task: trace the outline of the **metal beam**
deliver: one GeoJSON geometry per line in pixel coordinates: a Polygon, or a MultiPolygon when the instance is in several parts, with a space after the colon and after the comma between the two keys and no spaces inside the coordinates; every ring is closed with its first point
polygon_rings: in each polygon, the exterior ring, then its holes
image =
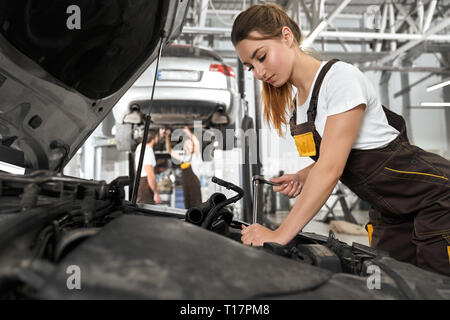
{"type": "Polygon", "coordinates": [[[303,41],[302,47],[307,47],[314,42],[315,38],[324,30],[325,30],[328,25],[328,23],[333,21],[336,17],[337,15],[341,13],[344,8],[349,4],[351,0],[343,0],[336,8],[331,14],[328,18],[322,20],[319,24],[313,31],[309,33],[308,37],[303,41]]]}
{"type": "MultiPolygon", "coordinates": [[[[337,39],[343,48],[345,52],[351,52],[352,50],[345,42],[342,38],[338,37],[340,38],[337,38],[337,39]]],[[[336,31],[337,32],[339,31],[333,24],[329,22],[330,27],[334,28],[336,31]]],[[[323,37],[322,39],[324,39],[323,37]]]]}
{"type": "Polygon", "coordinates": [[[450,70],[446,70],[442,68],[424,67],[401,67],[381,66],[374,65],[372,66],[366,66],[358,68],[362,71],[383,71],[383,70],[387,71],[405,73],[411,72],[430,73],[430,72],[436,74],[450,74],[450,70]]]}
{"type": "MultiPolygon", "coordinates": [[[[224,15],[231,15],[233,16],[238,14],[243,11],[240,9],[236,10],[232,9],[220,9],[216,8],[215,11],[217,14],[224,15]]],[[[361,16],[360,14],[351,14],[341,13],[336,17],[337,19],[354,20],[358,20],[362,17],[361,16]]],[[[309,14],[310,11],[307,6],[303,7],[304,1],[305,0],[295,0],[298,1],[301,6],[303,10],[304,11],[300,13],[303,18],[307,18],[306,12],[307,14],[308,12],[309,18],[311,18],[309,14]]]]}
{"type": "Polygon", "coordinates": [[[321,52],[321,54],[327,57],[341,59],[339,60],[347,61],[351,63],[363,63],[368,61],[372,61],[383,56],[384,55],[383,53],[367,52],[342,52],[331,51],[327,52],[321,52]]]}
{"type": "Polygon", "coordinates": [[[420,32],[419,31],[418,27],[412,18],[411,19],[410,13],[408,13],[404,6],[399,3],[396,1],[395,0],[394,4],[397,8],[402,15],[403,13],[404,19],[409,25],[413,30],[416,33],[420,32]]]}
{"type": "MultiPolygon", "coordinates": [[[[388,8],[387,4],[384,4],[382,13],[381,24],[380,28],[379,33],[380,34],[384,33],[386,28],[387,22],[387,16],[388,8]]],[[[382,42],[383,41],[377,40],[375,46],[375,52],[380,52],[382,47],[382,42]]]]}
{"type": "Polygon", "coordinates": [[[422,54],[427,53],[431,53],[435,56],[438,61],[440,61],[440,57],[436,54],[440,52],[445,52],[450,50],[450,46],[448,45],[444,46],[434,43],[423,42],[410,50],[403,56],[404,59],[408,59],[414,61],[422,55],[422,54]]]}
{"type": "Polygon", "coordinates": [[[385,107],[390,107],[390,97],[389,82],[392,75],[392,72],[384,70],[381,73],[380,81],[379,83],[381,91],[381,95],[380,97],[382,105],[387,106],[385,107]]]}
{"type": "Polygon", "coordinates": [[[320,22],[318,11],[318,6],[317,1],[319,0],[312,0],[311,3],[310,7],[311,9],[311,14],[312,22],[311,29],[313,29],[317,27],[320,22]]]}
{"type": "Polygon", "coordinates": [[[433,34],[425,35],[416,34],[390,33],[361,32],[351,31],[352,32],[344,31],[337,32],[329,31],[323,31],[320,35],[320,37],[333,37],[350,38],[354,38],[372,40],[376,39],[385,40],[396,40],[403,41],[418,40],[418,44],[419,43],[426,40],[431,41],[450,42],[450,35],[437,35],[433,34]]]}
{"type": "MultiPolygon", "coordinates": [[[[358,68],[362,71],[385,71],[405,73],[411,72],[418,73],[429,73],[446,75],[450,75],[450,69],[442,67],[412,67],[406,68],[386,66],[362,66],[358,68]]],[[[326,59],[337,58],[343,61],[351,63],[362,63],[376,59],[383,55],[383,53],[368,52],[364,53],[360,52],[324,52],[320,54],[326,59]]],[[[222,58],[227,59],[236,59],[237,57],[235,50],[225,50],[217,49],[216,51],[222,58]]]]}
{"type": "MultiPolygon", "coordinates": [[[[389,13],[389,25],[390,33],[394,34],[396,33],[395,26],[395,19],[394,6],[391,1],[388,5],[389,13]]],[[[393,51],[397,50],[397,44],[395,40],[391,40],[390,43],[390,50],[393,51]]]]}
{"type": "Polygon", "coordinates": [[[450,85],[450,78],[446,78],[448,79],[444,79],[435,84],[428,86],[426,90],[427,92],[436,90],[444,87],[450,85]]]}
{"type": "Polygon", "coordinates": [[[423,31],[427,31],[430,26],[434,13],[436,7],[437,1],[438,0],[431,0],[429,5],[427,13],[425,19],[423,27],[423,31]]]}
{"type": "Polygon", "coordinates": [[[422,0],[418,0],[417,5],[417,12],[418,18],[417,16],[418,21],[417,21],[419,28],[419,32],[423,32],[424,13],[424,5],[422,0]]]}
{"type": "MultiPolygon", "coordinates": [[[[198,26],[201,27],[205,27],[206,23],[206,19],[208,10],[208,6],[209,0],[200,0],[199,4],[200,6],[198,21],[198,26]]],[[[203,39],[203,35],[201,33],[194,38],[194,45],[197,45],[201,43],[203,39]]]]}
{"type": "MultiPolygon", "coordinates": [[[[407,108],[412,105],[411,104],[411,98],[410,91],[407,91],[406,93],[402,95],[402,110],[401,114],[404,118],[409,138],[412,143],[413,141],[413,137],[411,125],[410,113],[410,109],[407,108]]],[[[400,75],[401,87],[405,88],[410,86],[409,77],[409,73],[401,73],[400,75]]],[[[401,62],[403,67],[411,67],[412,65],[412,61],[403,59],[401,62]]]]}
{"type": "MultiPolygon", "coordinates": [[[[302,7],[304,11],[304,13],[310,25],[311,28],[313,24],[312,18],[310,12],[310,11],[307,7],[304,0],[299,0],[299,3],[302,7]]],[[[301,20],[297,21],[299,24],[301,20]]],[[[300,19],[300,16],[299,18],[300,19]]]]}
{"type": "MultiPolygon", "coordinates": [[[[423,41],[429,41],[450,42],[450,35],[436,35],[431,32],[427,35],[407,34],[397,33],[393,34],[389,33],[364,32],[332,31],[322,31],[318,37],[331,38],[365,39],[370,40],[378,39],[383,40],[398,40],[402,41],[417,40],[419,43],[423,41]]],[[[184,34],[213,34],[229,36],[231,33],[231,28],[211,27],[202,27],[204,28],[189,26],[185,26],[182,31],[184,34]]],[[[448,18],[446,23],[450,24],[450,18],[448,18]]],[[[308,30],[304,30],[304,33],[308,33],[308,30]]]]}
{"type": "Polygon", "coordinates": [[[435,75],[434,73],[431,73],[413,83],[406,87],[394,94],[394,98],[398,98],[397,97],[409,92],[412,88],[422,82],[431,77],[435,75]]]}
{"type": "MultiPolygon", "coordinates": [[[[422,106],[411,106],[407,108],[410,109],[418,109],[435,110],[440,110],[445,109],[447,112],[447,109],[450,109],[449,107],[442,106],[438,107],[422,106]]],[[[446,158],[450,160],[450,156],[449,156],[446,158]]]]}
{"type": "Polygon", "coordinates": [[[399,55],[416,46],[422,42],[428,39],[431,35],[440,31],[450,25],[450,17],[446,17],[448,18],[445,18],[439,23],[422,35],[422,39],[417,40],[413,40],[404,45],[397,50],[389,54],[385,57],[376,62],[379,64],[384,64],[393,60],[399,56],[399,55]]]}

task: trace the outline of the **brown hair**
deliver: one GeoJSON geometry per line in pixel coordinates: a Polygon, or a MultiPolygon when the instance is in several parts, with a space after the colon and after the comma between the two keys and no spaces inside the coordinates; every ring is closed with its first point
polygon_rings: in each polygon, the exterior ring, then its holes
{"type": "MultiPolygon", "coordinates": [[[[275,4],[271,3],[270,4],[254,5],[239,14],[233,24],[231,36],[231,40],[234,46],[244,39],[249,39],[260,40],[277,38],[281,36],[282,27],[288,26],[293,33],[295,45],[299,46],[302,42],[304,38],[298,25],[294,20],[290,18],[282,8],[275,4]],[[256,38],[248,35],[253,31],[257,31],[265,36],[256,38]]],[[[264,108],[264,118],[268,124],[272,123],[281,137],[283,135],[281,126],[288,123],[286,108],[292,109],[292,85],[287,82],[282,86],[277,88],[263,81],[262,88],[262,97],[264,108]]]]}
{"type": "Polygon", "coordinates": [[[159,133],[159,129],[149,129],[147,139],[147,143],[149,143],[157,137],[159,133]]]}

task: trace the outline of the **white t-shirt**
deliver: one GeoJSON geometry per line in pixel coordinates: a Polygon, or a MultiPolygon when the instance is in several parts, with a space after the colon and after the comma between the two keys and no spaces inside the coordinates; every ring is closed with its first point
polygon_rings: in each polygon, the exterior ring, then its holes
{"type": "MultiPolygon", "coordinates": [[[[361,104],[367,104],[358,135],[352,147],[354,149],[366,150],[384,147],[397,137],[399,133],[396,129],[389,125],[378,95],[370,80],[356,67],[343,61],[337,61],[329,70],[323,80],[319,93],[317,109],[317,113],[315,121],[316,130],[322,138],[327,117],[348,111],[361,104]]],[[[307,122],[307,112],[310,102],[313,89],[320,71],[327,61],[323,61],[319,69],[316,74],[307,99],[305,103],[297,106],[297,124],[307,122]]]]}
{"type": "MultiPolygon", "coordinates": [[[[146,146],[141,173],[141,177],[146,177],[147,175],[144,165],[152,165],[154,168],[156,165],[156,161],[154,153],[152,148],[147,145],[146,146]]],[[[142,143],[137,146],[135,153],[135,168],[137,171],[138,167],[139,160],[141,149],[142,143]]]]}
{"type": "Polygon", "coordinates": [[[182,162],[189,162],[191,163],[191,167],[194,173],[197,177],[199,177],[200,169],[202,162],[201,155],[191,154],[189,155],[183,155],[182,158],[182,162]]]}

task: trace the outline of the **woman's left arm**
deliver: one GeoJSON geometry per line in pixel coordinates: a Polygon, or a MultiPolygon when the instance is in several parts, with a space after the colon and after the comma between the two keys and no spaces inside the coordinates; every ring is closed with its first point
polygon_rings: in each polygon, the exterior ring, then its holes
{"type": "Polygon", "coordinates": [[[327,119],[321,143],[319,159],[311,170],[301,192],[294,206],[291,210],[278,229],[272,231],[258,224],[254,224],[248,227],[244,227],[242,233],[242,241],[246,244],[261,245],[265,242],[276,242],[282,244],[286,244],[293,239],[316,214],[322,207],[329,197],[343,172],[350,152],[354,142],[358,134],[366,105],[361,104],[348,111],[327,117],[327,119]]]}

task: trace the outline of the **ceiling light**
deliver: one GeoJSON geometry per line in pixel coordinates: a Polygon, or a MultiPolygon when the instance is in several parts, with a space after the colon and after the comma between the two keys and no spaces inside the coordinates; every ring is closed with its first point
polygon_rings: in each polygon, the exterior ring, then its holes
{"type": "Polygon", "coordinates": [[[446,79],[441,82],[440,82],[437,84],[427,87],[426,91],[428,92],[431,91],[435,90],[439,88],[441,88],[445,86],[450,85],[450,78],[448,78],[446,79]]]}
{"type": "Polygon", "coordinates": [[[428,107],[450,107],[450,102],[421,102],[421,106],[428,107]]]}

